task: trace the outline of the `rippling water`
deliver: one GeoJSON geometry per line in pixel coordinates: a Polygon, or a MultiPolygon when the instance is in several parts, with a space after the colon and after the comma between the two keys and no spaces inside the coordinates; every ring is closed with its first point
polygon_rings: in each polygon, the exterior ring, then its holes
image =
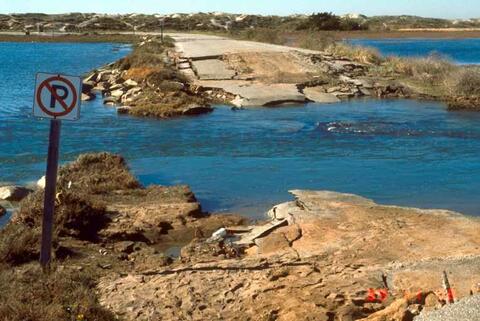
{"type": "Polygon", "coordinates": [[[470,38],[468,39],[373,39],[362,39],[348,40],[352,44],[377,48],[382,54],[387,56],[392,55],[411,57],[427,56],[431,54],[437,54],[460,64],[480,64],[480,39],[476,38],[470,38]]]}
{"type": "MultiPolygon", "coordinates": [[[[205,208],[211,211],[235,211],[258,218],[272,205],[289,199],[288,189],[325,189],[359,194],[384,203],[425,207],[445,208],[480,215],[476,192],[480,189],[480,114],[472,113],[446,112],[444,104],[406,100],[358,100],[330,105],[313,104],[273,109],[269,108],[255,108],[239,111],[220,106],[211,114],[192,118],[182,118],[163,121],[120,116],[97,101],[82,104],[82,120],[75,122],[64,122],[61,151],[62,161],[72,160],[80,154],[89,151],[109,151],[123,154],[144,184],[172,184],[183,183],[191,185],[205,208]]],[[[0,98],[0,181],[27,183],[44,175],[47,144],[48,122],[32,119],[30,114],[34,72],[38,69],[55,72],[60,60],[68,62],[71,69],[59,70],[70,73],[79,73],[113,59],[120,54],[111,52],[112,45],[46,45],[24,44],[20,45],[0,44],[0,53],[4,58],[5,46],[18,46],[9,54],[9,66],[0,65],[0,77],[9,81],[0,82],[1,93],[0,98]],[[62,48],[59,53],[54,48],[62,48]]]]}

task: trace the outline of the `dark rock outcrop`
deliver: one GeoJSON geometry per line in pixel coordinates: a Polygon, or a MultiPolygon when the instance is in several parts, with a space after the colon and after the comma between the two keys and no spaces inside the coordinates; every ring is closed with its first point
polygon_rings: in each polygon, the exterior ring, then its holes
{"type": "Polygon", "coordinates": [[[18,202],[22,200],[30,194],[33,191],[29,189],[24,187],[18,186],[2,186],[4,187],[0,187],[0,200],[10,201],[14,202],[18,202]]]}

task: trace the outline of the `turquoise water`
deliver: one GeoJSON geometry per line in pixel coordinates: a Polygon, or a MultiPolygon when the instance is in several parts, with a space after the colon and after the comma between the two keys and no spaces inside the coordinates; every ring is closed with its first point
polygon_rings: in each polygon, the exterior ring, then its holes
{"type": "MultiPolygon", "coordinates": [[[[109,151],[123,154],[144,184],[190,184],[207,211],[237,212],[259,218],[271,205],[290,199],[288,189],[323,189],[360,194],[383,203],[432,208],[446,208],[480,216],[477,193],[480,188],[480,113],[447,112],[443,104],[408,100],[358,100],[330,105],[312,104],[278,108],[255,108],[238,111],[219,105],[212,114],[191,118],[181,118],[164,121],[118,116],[113,109],[104,107],[100,99],[83,105],[81,121],[63,123],[61,159],[67,162],[88,151],[109,151]]],[[[37,69],[75,74],[113,60],[121,54],[110,51],[113,45],[62,45],[0,44],[0,57],[10,62],[0,65],[0,127],[0,181],[27,183],[43,176],[47,146],[48,122],[34,119],[30,116],[34,74],[37,69]]]]}
{"type": "Polygon", "coordinates": [[[427,56],[431,54],[439,55],[447,58],[459,64],[480,64],[480,39],[476,38],[468,39],[374,39],[361,39],[349,40],[348,42],[357,45],[373,47],[378,49],[384,56],[397,55],[411,57],[427,56]]]}

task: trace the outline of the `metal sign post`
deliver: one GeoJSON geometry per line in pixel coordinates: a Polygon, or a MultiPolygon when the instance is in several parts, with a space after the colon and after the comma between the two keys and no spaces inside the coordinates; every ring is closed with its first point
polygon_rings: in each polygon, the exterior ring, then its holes
{"type": "Polygon", "coordinates": [[[35,97],[33,107],[33,116],[43,118],[50,118],[50,126],[49,141],[46,174],[46,180],[44,202],[44,210],[42,224],[42,232],[40,258],[40,264],[44,269],[48,268],[51,261],[51,254],[53,234],[57,176],[59,156],[60,137],[61,127],[61,120],[77,120],[80,115],[80,110],[82,86],[82,81],[80,77],[67,76],[51,74],[38,73],[36,79],[35,97]]]}
{"type": "Polygon", "coordinates": [[[49,141],[47,162],[45,191],[44,202],[44,210],[42,226],[41,253],[40,251],[40,263],[42,267],[46,268],[49,264],[51,260],[51,254],[53,230],[53,226],[55,203],[56,187],[60,140],[61,120],[55,119],[50,120],[50,126],[49,141]]]}

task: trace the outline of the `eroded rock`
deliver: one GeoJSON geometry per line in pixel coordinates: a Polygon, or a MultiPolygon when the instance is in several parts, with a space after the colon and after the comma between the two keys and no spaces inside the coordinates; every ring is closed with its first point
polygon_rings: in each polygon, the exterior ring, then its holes
{"type": "Polygon", "coordinates": [[[18,202],[22,200],[30,194],[33,191],[29,189],[24,187],[18,186],[2,186],[4,187],[0,187],[0,200],[10,201],[14,202],[18,202]]]}

